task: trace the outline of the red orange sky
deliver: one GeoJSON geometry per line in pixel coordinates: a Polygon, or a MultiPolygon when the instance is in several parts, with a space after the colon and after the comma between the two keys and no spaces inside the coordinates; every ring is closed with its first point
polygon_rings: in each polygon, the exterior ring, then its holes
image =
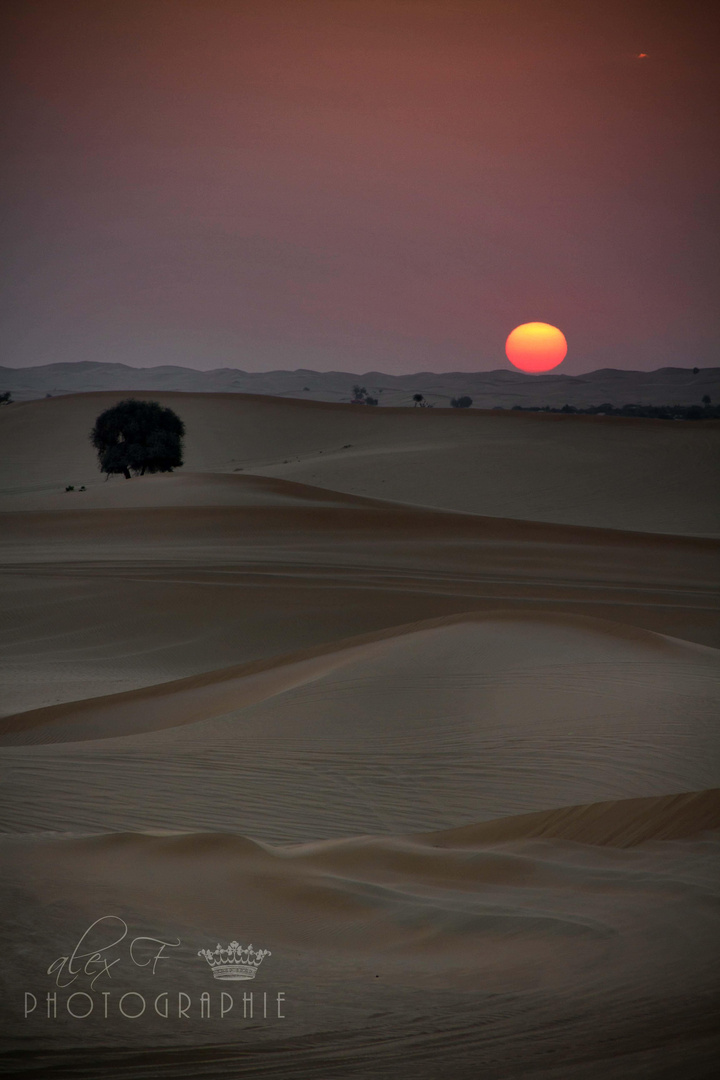
{"type": "Polygon", "coordinates": [[[438,0],[75,0],[27,0],[5,4],[3,221],[6,279],[0,322],[0,363],[15,366],[78,360],[216,367],[413,371],[505,368],[504,342],[514,325],[538,319],[561,327],[568,340],[567,374],[607,367],[711,366],[718,363],[716,216],[718,66],[711,3],[438,0]]]}

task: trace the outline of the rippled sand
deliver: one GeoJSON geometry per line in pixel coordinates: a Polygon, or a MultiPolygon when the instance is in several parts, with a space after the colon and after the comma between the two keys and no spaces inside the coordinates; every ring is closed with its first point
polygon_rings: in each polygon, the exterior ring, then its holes
{"type": "Polygon", "coordinates": [[[6,1072],[32,1075],[356,1077],[706,1077],[716,1061],[718,758],[717,503],[709,497],[718,425],[412,413],[220,395],[164,395],[188,425],[187,467],[175,476],[98,480],[85,434],[97,412],[122,395],[94,394],[5,408],[0,417],[0,445],[7,447],[0,498],[3,599],[0,816],[4,922],[2,962],[6,1072]],[[131,933],[181,941],[160,973],[120,962],[108,987],[109,1014],[73,1019],[46,968],[102,916],[121,917],[131,933]],[[272,950],[252,983],[232,983],[238,1003],[231,1017],[200,1016],[200,995],[223,989],[197,951],[233,939],[272,950]],[[114,1006],[120,993],[158,990],[191,998],[187,1017],[123,1019],[114,1006]],[[250,985],[255,994],[283,992],[285,1016],[241,1018],[239,999],[250,985]],[[42,1015],[43,993],[59,993],[58,1019],[42,1015]],[[24,992],[42,1004],[25,1018],[24,992]],[[64,493],[64,478],[88,491],[64,493]]]}

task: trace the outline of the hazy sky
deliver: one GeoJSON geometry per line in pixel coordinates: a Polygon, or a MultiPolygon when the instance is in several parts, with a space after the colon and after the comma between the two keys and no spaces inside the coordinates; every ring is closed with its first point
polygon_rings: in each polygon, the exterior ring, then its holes
{"type": "Polygon", "coordinates": [[[559,325],[569,341],[568,375],[601,367],[710,366],[718,363],[717,175],[720,88],[716,4],[627,0],[156,0],[6,0],[4,6],[3,289],[0,363],[15,366],[78,360],[216,367],[413,371],[505,368],[504,339],[515,324],[538,319],[559,325]]]}

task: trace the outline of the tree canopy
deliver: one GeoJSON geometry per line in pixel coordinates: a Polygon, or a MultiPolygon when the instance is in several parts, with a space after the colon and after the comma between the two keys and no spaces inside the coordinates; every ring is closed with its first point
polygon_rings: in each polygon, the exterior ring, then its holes
{"type": "Polygon", "coordinates": [[[90,439],[98,454],[99,468],[107,474],[119,473],[130,479],[130,472],[142,475],[146,473],[169,472],[182,465],[182,440],[185,430],[184,424],[172,409],[160,406],[157,402],[128,399],[103,412],[97,419],[90,435],[90,439]]]}

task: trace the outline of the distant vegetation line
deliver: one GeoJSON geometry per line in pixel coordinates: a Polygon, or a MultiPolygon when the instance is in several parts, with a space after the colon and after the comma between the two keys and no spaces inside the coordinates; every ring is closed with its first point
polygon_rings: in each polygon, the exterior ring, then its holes
{"type": "Polygon", "coordinates": [[[544,412],[568,414],[604,415],[641,418],[694,420],[699,419],[720,419],[720,405],[712,405],[709,399],[702,405],[678,405],[656,406],[637,404],[628,404],[618,407],[607,403],[583,408],[566,404],[562,407],[513,405],[509,411],[521,411],[544,412]]]}

